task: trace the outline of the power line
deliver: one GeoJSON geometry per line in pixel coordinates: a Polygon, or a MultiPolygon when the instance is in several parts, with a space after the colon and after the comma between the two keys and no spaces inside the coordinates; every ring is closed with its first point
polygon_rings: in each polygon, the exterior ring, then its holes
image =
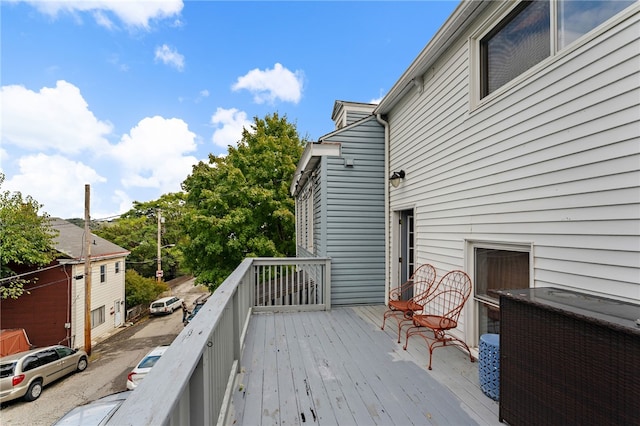
{"type": "Polygon", "coordinates": [[[55,268],[61,267],[63,265],[55,265],[51,266],[39,269],[8,277],[0,279],[0,283],[1,283],[12,280],[28,275],[55,268]]]}

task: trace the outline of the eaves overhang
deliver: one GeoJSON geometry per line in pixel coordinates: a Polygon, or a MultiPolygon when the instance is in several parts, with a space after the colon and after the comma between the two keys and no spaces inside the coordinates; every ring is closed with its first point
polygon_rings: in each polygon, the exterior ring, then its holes
{"type": "MultiPolygon", "coordinates": [[[[126,258],[130,254],[130,250],[125,252],[114,253],[108,254],[103,254],[95,256],[92,255],[90,258],[91,262],[94,262],[119,258],[126,258]]],[[[85,259],[84,256],[79,258],[57,259],[58,263],[62,265],[67,264],[77,264],[84,263],[85,259]]]]}
{"type": "Polygon", "coordinates": [[[477,16],[490,6],[491,1],[464,0],[460,3],[456,9],[399,79],[372,113],[383,115],[389,113],[392,109],[406,94],[411,88],[423,85],[422,77],[437,60],[472,24],[477,16]]]}
{"type": "Polygon", "coordinates": [[[308,143],[305,147],[303,153],[299,162],[290,187],[290,192],[292,196],[297,196],[298,192],[303,188],[317,164],[323,156],[341,156],[341,145],[337,143],[317,142],[315,143],[308,143]]]}

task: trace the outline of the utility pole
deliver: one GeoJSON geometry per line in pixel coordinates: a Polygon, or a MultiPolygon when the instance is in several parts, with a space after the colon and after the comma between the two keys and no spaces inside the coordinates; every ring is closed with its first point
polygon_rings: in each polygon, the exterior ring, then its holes
{"type": "Polygon", "coordinates": [[[89,226],[90,218],[90,184],[85,184],[85,211],[84,218],[85,222],[84,226],[85,240],[84,244],[85,248],[84,271],[85,295],[85,309],[84,332],[84,348],[88,355],[91,355],[91,235],[89,226]]]}
{"type": "Polygon", "coordinates": [[[158,282],[162,281],[162,277],[163,273],[161,265],[161,212],[159,208],[157,211],[157,265],[156,278],[158,282]]]}

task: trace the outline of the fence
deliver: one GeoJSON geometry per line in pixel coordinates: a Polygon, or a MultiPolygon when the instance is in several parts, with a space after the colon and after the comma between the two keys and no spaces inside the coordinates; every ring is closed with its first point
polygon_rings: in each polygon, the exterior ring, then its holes
{"type": "Polygon", "coordinates": [[[244,260],[211,296],[193,319],[177,337],[150,372],[109,421],[108,425],[175,425],[224,424],[234,378],[239,370],[239,364],[245,333],[254,310],[307,310],[330,309],[331,265],[329,258],[254,258],[244,260]]]}

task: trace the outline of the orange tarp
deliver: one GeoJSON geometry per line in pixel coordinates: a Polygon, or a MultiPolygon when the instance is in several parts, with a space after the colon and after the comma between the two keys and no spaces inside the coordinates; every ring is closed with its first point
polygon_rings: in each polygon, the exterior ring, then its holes
{"type": "Polygon", "coordinates": [[[19,329],[10,329],[0,330],[0,356],[4,356],[25,351],[31,349],[31,345],[28,340],[25,330],[21,328],[19,329]]]}

